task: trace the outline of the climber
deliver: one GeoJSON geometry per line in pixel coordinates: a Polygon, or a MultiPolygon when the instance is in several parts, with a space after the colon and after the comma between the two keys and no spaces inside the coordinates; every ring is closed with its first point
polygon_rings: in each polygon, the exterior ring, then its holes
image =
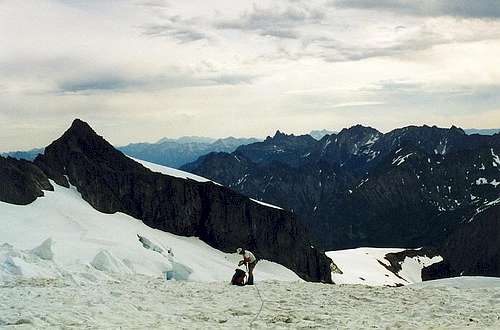
{"type": "Polygon", "coordinates": [[[239,262],[238,266],[245,264],[248,270],[248,274],[247,285],[253,285],[254,283],[253,271],[258,261],[252,252],[245,250],[241,248],[239,248],[235,251],[239,254],[243,256],[243,260],[239,262]]]}

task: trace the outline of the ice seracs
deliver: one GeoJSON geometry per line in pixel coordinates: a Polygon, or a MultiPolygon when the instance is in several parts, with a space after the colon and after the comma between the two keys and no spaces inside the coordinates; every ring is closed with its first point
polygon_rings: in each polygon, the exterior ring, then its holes
{"type": "Polygon", "coordinates": [[[39,246],[31,250],[31,254],[32,253],[45,260],[52,260],[54,255],[53,251],[52,250],[52,246],[53,242],[51,238],[48,238],[39,246]]]}

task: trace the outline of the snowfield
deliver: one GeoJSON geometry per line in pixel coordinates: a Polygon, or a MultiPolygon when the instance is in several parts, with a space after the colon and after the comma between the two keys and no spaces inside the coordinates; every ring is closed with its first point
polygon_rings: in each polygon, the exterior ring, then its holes
{"type": "MultiPolygon", "coordinates": [[[[182,237],[150,228],[138,220],[122,213],[104,214],[91,207],[74,187],[68,189],[54,184],[55,192],[46,191],[44,196],[25,206],[21,206],[0,202],[0,222],[2,226],[0,232],[0,281],[24,277],[45,277],[56,278],[61,277],[96,276],[93,270],[123,274],[139,274],[155,276],[163,276],[168,271],[176,280],[209,281],[226,281],[230,279],[241,257],[236,254],[224,253],[211,247],[195,237],[182,237]]],[[[255,272],[256,280],[269,280],[298,281],[299,277],[293,272],[278,264],[261,260],[255,272]]]]}
{"type": "Polygon", "coordinates": [[[18,324],[26,328],[59,328],[142,329],[158,328],[163,329],[265,329],[313,328],[330,329],[432,329],[498,329],[500,325],[500,280],[485,282],[481,279],[468,278],[465,287],[456,284],[466,279],[455,279],[453,284],[444,282],[437,285],[427,283],[396,288],[392,287],[373,287],[362,285],[330,285],[299,282],[260,282],[254,287],[233,287],[224,282],[167,282],[160,278],[138,275],[109,274],[106,278],[73,281],[69,278],[43,279],[22,279],[0,285],[0,325],[18,324]],[[260,314],[261,300],[262,296],[263,305],[260,314]]]}
{"type": "Polygon", "coordinates": [[[438,262],[442,261],[442,257],[438,256],[432,258],[424,257],[416,257],[412,258],[406,257],[401,266],[401,270],[397,275],[388,270],[384,265],[390,266],[390,262],[385,257],[387,254],[400,252],[406,250],[402,248],[359,248],[353,249],[331,251],[326,253],[332,260],[342,273],[336,272],[332,272],[332,280],[337,284],[361,284],[373,286],[381,286],[386,285],[390,286],[405,285],[422,282],[421,273],[422,269],[438,262]]]}

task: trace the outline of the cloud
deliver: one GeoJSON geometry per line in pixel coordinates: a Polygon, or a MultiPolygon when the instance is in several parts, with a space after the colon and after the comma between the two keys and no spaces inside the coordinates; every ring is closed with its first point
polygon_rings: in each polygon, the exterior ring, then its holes
{"type": "Polygon", "coordinates": [[[497,8],[491,11],[484,9],[488,1],[483,1],[476,7],[468,9],[473,1],[466,3],[460,7],[456,4],[464,1],[452,2],[448,5],[443,5],[446,1],[417,0],[413,1],[391,0],[371,1],[357,0],[343,0],[331,1],[335,6],[327,6],[323,3],[314,1],[297,1],[277,1],[272,7],[263,7],[255,5],[244,11],[236,18],[215,19],[213,24],[218,31],[236,30],[244,34],[272,37],[278,44],[274,52],[263,55],[261,59],[270,60],[277,59],[298,60],[306,58],[319,58],[327,62],[336,62],[357,61],[379,57],[394,57],[430,48],[439,45],[499,38],[500,30],[499,25],[492,25],[485,21],[463,20],[437,15],[437,8],[450,8],[453,13],[462,8],[463,14],[467,12],[472,16],[496,15],[497,8]],[[400,15],[403,11],[417,14],[420,7],[428,9],[437,16],[430,19],[418,16],[410,17],[400,15]],[[374,9],[369,12],[360,9],[374,9]],[[398,15],[393,15],[396,10],[398,15]]]}
{"type": "Polygon", "coordinates": [[[136,3],[140,6],[146,7],[150,8],[154,10],[169,8],[171,8],[170,7],[169,3],[165,0],[146,0],[136,3]]]}
{"type": "Polygon", "coordinates": [[[46,144],[61,133],[75,116],[86,118],[116,143],[124,144],[136,140],[157,140],[163,136],[196,134],[214,136],[233,135],[264,136],[277,128],[306,131],[315,128],[339,128],[359,122],[388,129],[425,120],[434,124],[471,126],[500,125],[500,68],[497,64],[500,53],[500,20],[484,19],[498,14],[496,8],[484,9],[485,1],[441,0],[449,7],[432,7],[423,0],[392,1],[326,0],[220,0],[216,1],[128,0],[121,1],[45,0],[0,1],[0,38],[3,46],[0,58],[0,148],[14,149],[46,144]],[[28,135],[10,127],[31,123],[35,127],[28,135]]]}
{"type": "Polygon", "coordinates": [[[497,108],[500,101],[499,84],[494,84],[479,86],[470,86],[465,83],[456,85],[440,85],[407,81],[388,80],[379,82],[370,88],[366,88],[365,91],[377,95],[382,99],[387,100],[393,107],[401,109],[410,108],[417,106],[422,108],[422,111],[431,112],[447,113],[451,115],[478,113],[497,108]]]}
{"type": "Polygon", "coordinates": [[[60,91],[65,92],[72,92],[70,93],[82,92],[110,90],[123,90],[123,89],[138,85],[138,81],[130,81],[122,79],[115,77],[104,77],[100,79],[95,79],[74,80],[64,81],[59,85],[60,91]]]}
{"type": "Polygon", "coordinates": [[[335,7],[344,8],[367,9],[372,10],[385,10],[408,15],[427,16],[453,16],[469,18],[500,18],[500,6],[498,0],[375,0],[335,0],[331,2],[335,7]]]}
{"type": "Polygon", "coordinates": [[[377,101],[356,101],[352,102],[338,103],[331,106],[331,108],[344,108],[359,107],[374,106],[381,105],[385,104],[385,102],[377,101]]]}
{"type": "Polygon", "coordinates": [[[240,73],[229,73],[219,72],[199,74],[192,72],[183,72],[177,68],[172,68],[170,73],[161,75],[151,76],[141,76],[127,75],[118,76],[114,74],[104,73],[93,74],[90,78],[76,77],[59,82],[57,93],[81,93],[86,94],[108,92],[147,91],[153,91],[184,88],[194,87],[215,86],[250,84],[257,76],[240,73]]]}
{"type": "Polygon", "coordinates": [[[153,23],[147,24],[142,27],[144,36],[163,37],[174,40],[180,43],[187,43],[202,40],[210,40],[210,35],[195,27],[196,21],[195,19],[185,19],[179,16],[172,16],[168,17],[163,17],[162,22],[158,23],[153,23]]]}
{"type": "Polygon", "coordinates": [[[295,4],[290,4],[284,7],[277,7],[261,8],[254,4],[252,9],[241,14],[238,18],[222,20],[216,23],[215,27],[222,30],[229,29],[255,32],[262,36],[268,36],[280,38],[298,39],[300,36],[300,27],[309,24],[319,24],[325,17],[324,13],[319,8],[309,7],[298,2],[295,4]]]}
{"type": "Polygon", "coordinates": [[[258,76],[254,75],[242,74],[222,74],[218,75],[216,74],[208,77],[206,78],[220,85],[230,85],[249,84],[253,82],[258,76]]]}

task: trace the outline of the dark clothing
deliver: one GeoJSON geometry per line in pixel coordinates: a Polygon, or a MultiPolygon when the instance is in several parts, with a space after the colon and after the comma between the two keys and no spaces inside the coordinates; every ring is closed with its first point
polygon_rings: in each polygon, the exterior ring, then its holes
{"type": "Polygon", "coordinates": [[[253,271],[258,261],[259,260],[256,260],[252,263],[248,263],[248,270],[249,274],[248,276],[247,285],[253,285],[254,283],[253,271]]]}

